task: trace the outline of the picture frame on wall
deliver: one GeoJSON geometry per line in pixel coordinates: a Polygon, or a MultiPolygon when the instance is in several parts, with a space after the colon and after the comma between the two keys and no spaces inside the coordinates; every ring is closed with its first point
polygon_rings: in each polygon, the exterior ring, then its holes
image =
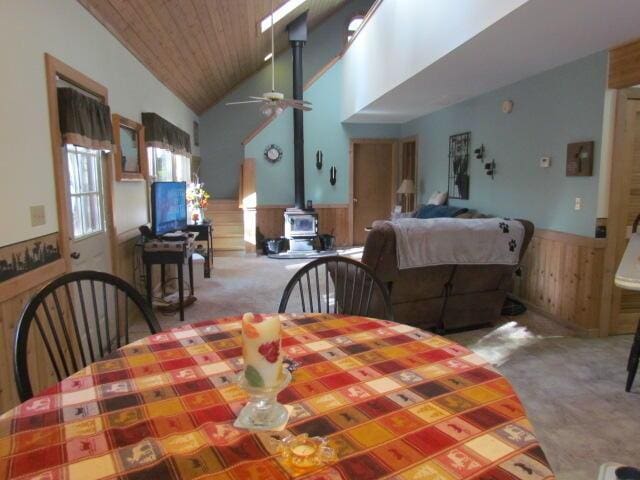
{"type": "Polygon", "coordinates": [[[146,151],[144,139],[144,128],[142,124],[126,118],[117,114],[112,115],[113,134],[115,147],[114,150],[115,174],[116,181],[145,181],[148,174],[148,167],[146,151]]]}
{"type": "Polygon", "coordinates": [[[453,199],[469,199],[469,175],[468,171],[469,165],[469,158],[470,132],[466,132],[450,136],[449,141],[449,161],[448,184],[448,198],[453,199]]]}
{"type": "Polygon", "coordinates": [[[194,146],[199,146],[199,123],[196,121],[194,121],[193,124],[193,138],[194,146]]]}

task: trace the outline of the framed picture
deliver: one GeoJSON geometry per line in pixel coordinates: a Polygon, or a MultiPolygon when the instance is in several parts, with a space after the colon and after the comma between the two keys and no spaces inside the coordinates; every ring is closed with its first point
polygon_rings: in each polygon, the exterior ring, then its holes
{"type": "Polygon", "coordinates": [[[452,199],[469,199],[469,175],[468,171],[469,163],[469,158],[470,132],[466,132],[450,136],[449,141],[449,162],[448,185],[448,197],[452,199]]]}
{"type": "Polygon", "coordinates": [[[193,141],[195,146],[199,146],[199,126],[198,122],[194,121],[193,124],[193,141]]]}
{"type": "Polygon", "coordinates": [[[144,181],[148,173],[146,150],[144,146],[144,127],[139,123],[116,114],[115,113],[112,117],[113,132],[115,148],[114,150],[115,172],[116,181],[144,181]]]}

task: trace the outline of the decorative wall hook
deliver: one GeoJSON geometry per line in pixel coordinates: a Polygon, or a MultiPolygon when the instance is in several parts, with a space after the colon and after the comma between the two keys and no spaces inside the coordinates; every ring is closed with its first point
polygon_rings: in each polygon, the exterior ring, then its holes
{"type": "Polygon", "coordinates": [[[492,179],[494,179],[495,172],[496,170],[496,166],[495,159],[492,159],[491,162],[484,163],[484,167],[486,171],[486,174],[491,176],[492,179]]]}
{"type": "Polygon", "coordinates": [[[337,170],[335,166],[332,166],[330,169],[330,183],[332,186],[336,184],[337,178],[337,170]]]}
{"type": "Polygon", "coordinates": [[[320,150],[319,149],[316,153],[316,168],[319,170],[321,170],[323,165],[323,152],[320,150]]]}
{"type": "Polygon", "coordinates": [[[476,159],[478,159],[482,161],[484,160],[485,149],[483,143],[479,148],[475,149],[474,152],[476,159]]]}

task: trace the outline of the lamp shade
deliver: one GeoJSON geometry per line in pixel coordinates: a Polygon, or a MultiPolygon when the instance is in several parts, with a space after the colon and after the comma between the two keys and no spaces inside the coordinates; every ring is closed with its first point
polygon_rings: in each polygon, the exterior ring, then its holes
{"type": "Polygon", "coordinates": [[[415,192],[415,188],[414,181],[411,179],[404,179],[401,184],[397,191],[398,194],[414,194],[415,192]]]}

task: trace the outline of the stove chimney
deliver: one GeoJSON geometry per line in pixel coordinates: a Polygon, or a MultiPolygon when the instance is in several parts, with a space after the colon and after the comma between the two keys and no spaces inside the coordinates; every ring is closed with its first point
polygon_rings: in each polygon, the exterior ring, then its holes
{"type": "MultiPolygon", "coordinates": [[[[307,39],[307,12],[306,11],[294,20],[287,26],[289,41],[292,49],[293,65],[293,99],[299,100],[303,100],[303,80],[302,49],[307,39]]],[[[303,111],[298,109],[293,109],[294,139],[294,181],[295,207],[299,209],[305,209],[304,165],[304,141],[303,118],[303,111]]]]}

